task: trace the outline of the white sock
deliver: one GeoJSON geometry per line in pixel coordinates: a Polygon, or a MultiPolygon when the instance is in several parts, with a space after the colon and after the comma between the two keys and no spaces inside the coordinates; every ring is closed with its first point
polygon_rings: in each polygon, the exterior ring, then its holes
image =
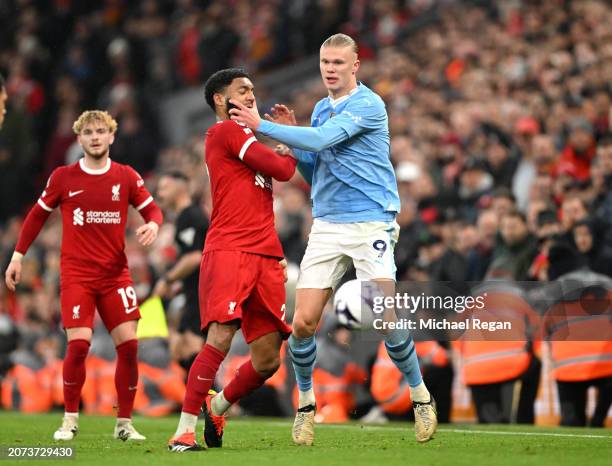
{"type": "Polygon", "coordinates": [[[228,410],[232,403],[226,401],[223,390],[220,392],[211,399],[211,408],[213,415],[217,416],[221,416],[228,410]]]}
{"type": "Polygon", "coordinates": [[[131,422],[131,419],[129,418],[117,418],[116,420],[116,424],[119,425],[123,425],[131,422]]]}
{"type": "Polygon", "coordinates": [[[175,433],[175,438],[187,432],[195,432],[198,418],[198,416],[184,412],[181,412],[179,423],[177,429],[175,433]]]}
{"type": "Polygon", "coordinates": [[[65,417],[72,417],[77,419],[78,421],[79,414],[78,412],[74,413],[66,412],[64,414],[65,417]]]}
{"type": "Polygon", "coordinates": [[[307,391],[303,392],[299,390],[299,400],[298,407],[301,408],[308,405],[313,404],[315,404],[315,398],[314,391],[312,388],[307,391]]]}
{"type": "Polygon", "coordinates": [[[415,387],[409,387],[411,399],[418,402],[429,402],[431,399],[430,393],[428,391],[423,381],[420,384],[415,387]]]}

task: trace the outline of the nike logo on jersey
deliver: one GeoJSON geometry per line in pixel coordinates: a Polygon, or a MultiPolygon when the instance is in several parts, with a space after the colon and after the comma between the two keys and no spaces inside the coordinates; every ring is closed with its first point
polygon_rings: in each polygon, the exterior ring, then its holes
{"type": "Polygon", "coordinates": [[[130,386],[129,385],[128,390],[133,391],[137,390],[137,386],[130,386]]]}
{"type": "Polygon", "coordinates": [[[126,309],[126,314],[130,314],[131,313],[137,309],[138,309],[137,305],[136,307],[133,307],[129,309],[126,309]]]}
{"type": "Polygon", "coordinates": [[[68,197],[73,197],[85,191],[83,190],[79,190],[77,191],[69,191],[68,195],[70,196],[68,197]]]}
{"type": "Polygon", "coordinates": [[[214,379],[208,378],[203,378],[198,375],[197,378],[198,380],[203,381],[211,381],[214,379]]]}

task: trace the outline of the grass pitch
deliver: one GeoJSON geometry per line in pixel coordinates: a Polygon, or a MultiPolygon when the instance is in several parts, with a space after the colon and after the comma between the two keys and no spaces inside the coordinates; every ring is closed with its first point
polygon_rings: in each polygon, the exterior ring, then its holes
{"type": "MultiPolygon", "coordinates": [[[[0,446],[72,446],[76,452],[75,459],[51,460],[35,460],[34,464],[72,464],[128,466],[189,464],[193,465],[230,466],[286,465],[291,466],[382,465],[386,466],[405,465],[423,466],[466,465],[472,466],[487,465],[539,465],[612,465],[612,431],[601,429],[544,428],[524,426],[508,426],[454,425],[440,426],[434,440],[425,444],[417,444],[414,439],[413,426],[407,423],[392,423],[381,426],[364,426],[357,423],[338,425],[317,425],[315,447],[298,447],[293,445],[290,437],[291,421],[286,419],[237,418],[229,420],[224,437],[224,447],[200,452],[177,454],[166,451],[166,444],[176,427],[178,418],[135,418],[135,427],[147,437],[147,441],[138,443],[122,442],[112,438],[114,419],[106,417],[81,416],[79,434],[73,442],[55,443],[51,436],[61,421],[61,414],[27,415],[0,411],[0,446]]],[[[30,464],[34,460],[20,461],[5,459],[0,464],[30,464]]]]}

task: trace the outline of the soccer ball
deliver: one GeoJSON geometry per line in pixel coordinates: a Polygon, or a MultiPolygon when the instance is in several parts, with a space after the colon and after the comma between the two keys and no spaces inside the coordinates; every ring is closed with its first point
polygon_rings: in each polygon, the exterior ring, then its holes
{"type": "Polygon", "coordinates": [[[375,315],[373,311],[374,301],[374,297],[382,294],[381,290],[373,282],[363,281],[355,279],[344,283],[336,292],[334,296],[334,311],[339,324],[354,330],[366,330],[372,328],[375,315]]]}

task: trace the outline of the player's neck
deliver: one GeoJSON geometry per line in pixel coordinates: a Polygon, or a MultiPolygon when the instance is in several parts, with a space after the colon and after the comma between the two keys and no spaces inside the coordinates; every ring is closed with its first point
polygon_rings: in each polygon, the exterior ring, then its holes
{"type": "Polygon", "coordinates": [[[354,83],[351,83],[351,85],[344,89],[338,91],[334,93],[334,92],[330,90],[329,93],[329,97],[334,101],[335,101],[345,96],[349,95],[357,89],[358,85],[359,84],[355,81],[354,83]]]}
{"type": "Polygon", "coordinates": [[[98,159],[90,156],[85,153],[84,156],[83,162],[86,168],[94,170],[105,168],[107,166],[109,155],[108,151],[104,156],[98,159]]]}

